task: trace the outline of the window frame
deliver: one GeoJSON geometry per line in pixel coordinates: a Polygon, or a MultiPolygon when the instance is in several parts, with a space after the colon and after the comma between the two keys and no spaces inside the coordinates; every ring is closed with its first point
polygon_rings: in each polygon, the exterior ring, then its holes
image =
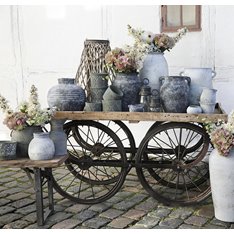
{"type": "Polygon", "coordinates": [[[195,5],[195,25],[183,25],[182,22],[182,6],[184,5],[179,5],[180,7],[180,17],[181,25],[177,26],[167,26],[167,5],[161,5],[161,31],[164,32],[176,32],[179,28],[186,27],[187,27],[189,31],[201,31],[201,5],[195,5]]]}

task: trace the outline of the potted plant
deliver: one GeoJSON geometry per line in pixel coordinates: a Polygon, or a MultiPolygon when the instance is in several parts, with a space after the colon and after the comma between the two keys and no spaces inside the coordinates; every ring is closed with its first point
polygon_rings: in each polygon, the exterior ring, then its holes
{"type": "Polygon", "coordinates": [[[214,148],[209,157],[210,182],[211,184],[212,197],[214,205],[215,217],[220,220],[228,222],[234,222],[234,198],[233,200],[234,192],[234,147],[234,111],[229,116],[227,122],[221,121],[214,123],[209,122],[205,124],[208,133],[210,137],[211,142],[214,148]]]}
{"type": "Polygon", "coordinates": [[[140,72],[141,79],[145,78],[149,79],[149,84],[153,90],[154,89],[159,90],[160,86],[159,78],[162,76],[168,76],[168,65],[163,53],[166,51],[170,51],[176,44],[188,31],[186,27],[179,29],[175,36],[170,36],[164,33],[159,33],[159,34],[144,30],[140,29],[135,29],[128,25],[128,31],[130,35],[134,38],[134,48],[138,51],[143,52],[144,56],[143,66],[140,72]]]}
{"type": "Polygon", "coordinates": [[[119,89],[123,92],[122,103],[122,111],[129,111],[128,105],[137,104],[139,103],[139,94],[142,83],[138,75],[138,73],[142,66],[143,59],[144,53],[141,53],[135,50],[135,48],[129,45],[126,45],[125,48],[116,48],[108,52],[105,57],[105,61],[107,68],[111,70],[114,75],[114,79],[112,81],[112,85],[119,89]]]}
{"type": "Polygon", "coordinates": [[[37,89],[34,85],[31,85],[29,100],[21,103],[15,111],[10,107],[6,98],[0,95],[0,108],[5,115],[3,123],[11,130],[12,130],[11,135],[11,140],[17,142],[17,151],[16,155],[20,157],[28,156],[28,147],[29,143],[33,138],[33,133],[38,132],[42,132],[42,127],[51,120],[51,118],[54,112],[54,109],[42,109],[40,104],[38,100],[38,96],[37,89]]]}

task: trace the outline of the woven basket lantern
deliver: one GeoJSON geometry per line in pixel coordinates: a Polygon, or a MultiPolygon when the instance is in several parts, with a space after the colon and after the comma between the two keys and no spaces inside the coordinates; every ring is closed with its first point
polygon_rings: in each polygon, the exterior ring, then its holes
{"type": "Polygon", "coordinates": [[[99,73],[103,72],[107,72],[106,68],[105,67],[105,56],[107,52],[111,50],[109,40],[92,40],[86,39],[84,43],[84,48],[81,57],[81,61],[76,74],[76,82],[80,84],[85,90],[88,100],[90,96],[90,74],[94,72],[99,73]]]}

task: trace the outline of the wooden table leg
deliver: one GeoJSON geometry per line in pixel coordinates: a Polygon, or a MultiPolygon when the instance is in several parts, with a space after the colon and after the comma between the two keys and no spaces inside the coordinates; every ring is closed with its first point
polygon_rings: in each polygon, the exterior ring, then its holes
{"type": "Polygon", "coordinates": [[[35,188],[36,203],[37,221],[38,226],[42,226],[44,223],[44,216],[43,199],[42,182],[41,169],[39,168],[34,168],[34,172],[35,188]]]}
{"type": "Polygon", "coordinates": [[[48,194],[49,206],[50,214],[54,212],[54,205],[53,190],[52,172],[52,169],[51,168],[47,168],[45,169],[47,173],[47,178],[48,194]]]}

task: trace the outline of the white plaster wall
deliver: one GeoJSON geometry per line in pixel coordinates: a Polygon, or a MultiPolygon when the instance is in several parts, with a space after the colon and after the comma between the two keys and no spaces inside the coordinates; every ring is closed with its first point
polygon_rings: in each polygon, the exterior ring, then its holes
{"type": "MultiPolygon", "coordinates": [[[[133,42],[127,31],[127,24],[155,32],[160,32],[160,6],[133,6],[99,6],[91,7],[77,6],[66,6],[62,7],[54,6],[49,7],[43,6],[0,6],[0,93],[6,97],[14,107],[21,100],[27,97],[31,84],[35,84],[39,90],[39,97],[43,106],[46,106],[46,95],[49,88],[56,83],[58,77],[74,77],[80,62],[80,58],[83,48],[84,39],[109,39],[112,48],[133,42]]],[[[176,46],[171,52],[165,52],[165,56],[168,62],[170,75],[177,75],[185,67],[213,67],[217,72],[217,76],[214,80],[214,85],[218,90],[217,96],[223,107],[228,113],[234,106],[232,100],[234,100],[234,81],[233,77],[234,71],[234,40],[231,23],[234,19],[234,6],[222,6],[202,6],[202,32],[189,32],[176,46]]],[[[0,138],[9,136],[9,132],[5,126],[0,123],[0,138]]],[[[143,136],[142,127],[139,134],[139,124],[130,124],[136,135],[143,136]]],[[[2,123],[2,117],[0,113],[0,120],[2,123]]]]}

